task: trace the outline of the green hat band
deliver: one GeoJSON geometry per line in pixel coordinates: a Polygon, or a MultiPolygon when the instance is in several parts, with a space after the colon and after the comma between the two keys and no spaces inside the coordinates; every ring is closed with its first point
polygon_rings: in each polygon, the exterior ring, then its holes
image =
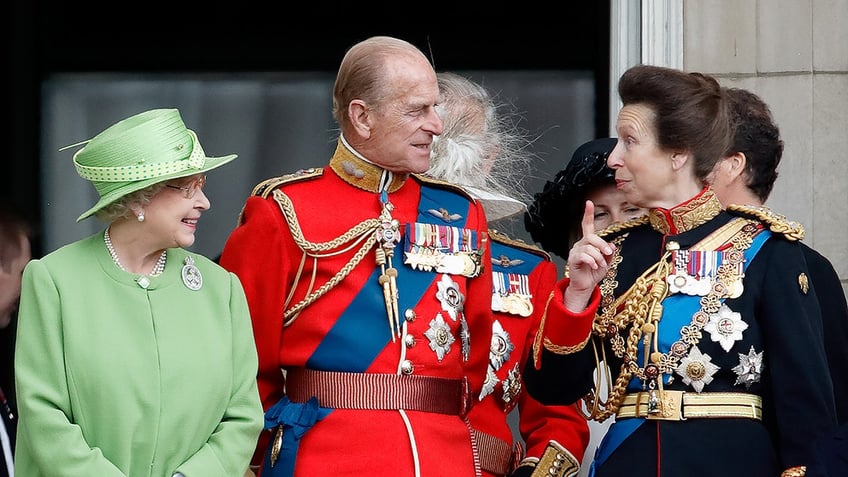
{"type": "Polygon", "coordinates": [[[89,140],[63,149],[85,144],[73,157],[74,165],[79,175],[92,183],[99,195],[99,199],[95,205],[83,213],[77,220],[81,220],[97,212],[120,198],[157,183],[205,172],[227,163],[236,158],[235,154],[219,157],[207,157],[194,132],[186,128],[177,109],[155,109],[134,115],[116,123],[89,140]]]}
{"type": "MultiPolygon", "coordinates": [[[[74,162],[77,172],[83,178],[95,182],[131,182],[173,174],[192,169],[201,169],[205,165],[206,157],[195,133],[191,130],[187,130],[192,140],[192,149],[188,158],[174,161],[152,162],[145,162],[126,166],[108,167],[87,166],[79,163],[76,157],[82,150],[77,152],[74,157],[74,162]]],[[[176,149],[181,149],[185,146],[181,144],[176,149]]]]}

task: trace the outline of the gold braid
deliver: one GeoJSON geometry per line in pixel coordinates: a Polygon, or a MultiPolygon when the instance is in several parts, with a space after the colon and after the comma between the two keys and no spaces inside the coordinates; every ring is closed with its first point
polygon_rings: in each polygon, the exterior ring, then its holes
{"type": "Polygon", "coordinates": [[[320,257],[334,256],[349,251],[358,243],[362,242],[361,247],[346,265],[340,270],[326,283],[317,289],[309,292],[305,298],[284,312],[285,326],[291,324],[299,313],[306,307],[325,294],[343,280],[373,247],[377,240],[376,232],[380,225],[379,219],[367,219],[351,228],[344,234],[328,242],[317,243],[306,240],[301,229],[291,200],[282,191],[278,189],[274,191],[274,198],[280,207],[294,241],[304,253],[304,258],[309,255],[315,261],[320,257]],[[335,250],[347,244],[343,249],[335,250]]]}
{"type": "Polygon", "coordinates": [[[631,288],[616,299],[612,306],[603,310],[602,314],[595,319],[594,330],[599,337],[609,339],[613,352],[619,357],[625,357],[620,371],[605,403],[600,401],[602,381],[599,379],[595,389],[582,398],[590,410],[590,418],[602,422],[617,412],[626,394],[626,388],[633,375],[639,373],[640,369],[636,359],[639,341],[648,322],[656,332],[656,324],[662,313],[662,301],[665,297],[668,288],[665,280],[669,267],[668,260],[670,253],[666,252],[660,260],[638,277],[631,288]],[[627,339],[623,339],[618,331],[629,327],[627,339]],[[620,312],[614,313],[624,301],[620,312]]]}

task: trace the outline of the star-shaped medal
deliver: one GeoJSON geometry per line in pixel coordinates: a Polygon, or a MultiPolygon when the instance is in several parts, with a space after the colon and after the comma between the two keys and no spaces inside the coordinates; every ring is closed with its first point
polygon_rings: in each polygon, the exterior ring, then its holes
{"type": "Polygon", "coordinates": [[[483,400],[486,396],[492,394],[495,388],[499,381],[496,375],[495,371],[490,364],[487,368],[487,373],[479,396],[479,400],[483,400]]]}
{"type": "Polygon", "coordinates": [[[499,320],[494,320],[492,327],[492,334],[489,358],[491,365],[495,370],[499,370],[504,363],[509,360],[511,353],[514,349],[514,345],[510,340],[509,332],[505,331],[499,320]]]}
{"type": "Polygon", "coordinates": [[[467,362],[470,356],[470,330],[467,322],[464,316],[460,320],[460,330],[461,350],[463,361],[467,362]]]}
{"type": "Polygon", "coordinates": [[[703,328],[709,332],[713,342],[719,342],[722,347],[726,352],[730,350],[735,342],[742,339],[742,332],[748,328],[748,324],[743,320],[740,313],[732,311],[726,304],[722,304],[720,309],[715,313],[710,314],[709,321],[703,328]]]}
{"type": "Polygon", "coordinates": [[[435,318],[431,320],[429,329],[423,333],[428,338],[430,348],[435,352],[439,361],[442,361],[445,355],[449,352],[451,344],[455,342],[455,339],[451,332],[450,328],[444,320],[441,314],[437,314],[435,318]]]}
{"type": "Polygon", "coordinates": [[[675,372],[682,377],[684,383],[691,386],[699,393],[703,390],[704,386],[708,384],[713,380],[713,376],[720,368],[711,362],[711,358],[708,354],[704,354],[694,345],[687,356],[682,358],[675,372]]]}
{"type": "Polygon", "coordinates": [[[461,292],[457,283],[451,279],[450,275],[443,274],[441,279],[437,284],[438,290],[436,294],[437,299],[440,301],[442,309],[447,312],[455,322],[457,318],[457,314],[463,310],[464,302],[464,297],[461,292]]]}
{"type": "Polygon", "coordinates": [[[507,409],[511,409],[515,405],[516,397],[521,393],[522,387],[521,376],[518,362],[514,366],[509,372],[506,378],[502,381],[503,391],[503,400],[506,405],[507,409]]]}
{"type": "Polygon", "coordinates": [[[734,385],[744,384],[747,390],[752,384],[760,381],[761,374],[764,366],[763,361],[763,356],[764,352],[756,353],[752,345],[747,355],[739,353],[739,364],[731,369],[738,375],[734,385]]]}

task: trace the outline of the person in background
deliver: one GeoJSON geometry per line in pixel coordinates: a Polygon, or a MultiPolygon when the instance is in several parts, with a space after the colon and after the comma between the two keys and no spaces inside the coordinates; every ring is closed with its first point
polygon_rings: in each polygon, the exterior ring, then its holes
{"type": "MultiPolygon", "coordinates": [[[[606,165],[607,159],[617,142],[617,138],[598,138],[582,144],[576,148],[565,168],[557,173],[553,179],[546,182],[542,191],[535,193],[534,198],[524,215],[524,225],[531,238],[545,250],[566,259],[570,249],[579,238],[581,231],[581,221],[585,202],[590,199],[594,206],[594,227],[598,230],[645,216],[647,210],[629,203],[621,190],[617,189],[613,170],[606,165]]],[[[591,462],[596,447],[614,418],[603,422],[589,421],[590,439],[585,451],[580,475],[588,475],[589,468],[585,462],[591,462]]]]}
{"type": "MultiPolygon", "coordinates": [[[[608,159],[618,187],[632,204],[649,208],[649,221],[632,221],[630,226],[602,236],[616,247],[608,274],[600,282],[603,298],[595,320],[593,345],[566,356],[546,345],[524,375],[529,392],[543,403],[569,402],[582,396],[594,420],[616,416],[592,461],[593,476],[802,476],[816,438],[832,431],[836,424],[835,404],[822,341],[821,317],[815,292],[809,285],[809,272],[798,240],[802,232],[769,216],[723,208],[706,179],[730,145],[731,133],[727,97],[714,77],[651,65],[638,65],[627,70],[618,83],[623,106],[617,121],[618,143],[608,159]],[[599,374],[598,383],[609,389],[604,400],[592,374],[599,360],[610,369],[599,374]]],[[[549,321],[542,332],[551,341],[558,331],[557,323],[549,321]]]]}
{"type": "MultiPolygon", "coordinates": [[[[397,477],[450,475],[460,477],[479,475],[480,471],[467,415],[482,390],[487,374],[492,333],[491,306],[492,289],[490,240],[483,206],[460,187],[420,175],[429,169],[433,138],[442,133],[443,124],[437,112],[439,86],[433,66],[416,46],[397,38],[376,35],[354,44],[343,56],[334,85],[333,115],[340,127],[336,150],[327,165],[269,179],[257,185],[245,204],[236,227],[225,244],[219,263],[239,276],[245,286],[259,354],[259,389],[266,412],[266,433],[262,433],[254,465],[261,462],[260,477],[332,475],[343,476],[381,475],[397,477]]],[[[583,307],[567,313],[562,294],[550,313],[575,322],[572,340],[577,345],[588,335],[592,311],[583,311],[597,288],[591,273],[581,273],[569,297],[584,300],[583,307]]]]}
{"type": "MultiPolygon", "coordinates": [[[[775,214],[765,204],[771,193],[778,175],[778,169],[784,149],[779,128],[775,122],[769,107],[757,94],[741,88],[726,88],[730,100],[733,129],[732,144],[723,158],[716,166],[709,180],[719,199],[726,206],[747,206],[754,207],[767,214],[775,214]]],[[[822,463],[829,455],[835,462],[830,463],[831,475],[839,475],[835,470],[848,468],[848,369],[843,364],[848,361],[848,303],[839,277],[830,261],[820,253],[802,242],[801,247],[810,272],[810,282],[815,290],[822,313],[825,349],[833,387],[838,421],[841,427],[833,439],[823,441],[814,448],[822,463]]],[[[819,467],[814,460],[807,468],[808,475],[829,475],[817,473],[819,467]]]]}
{"type": "Polygon", "coordinates": [[[32,261],[24,269],[15,357],[19,415],[15,464],[19,476],[125,476],[230,477],[245,474],[264,418],[256,384],[257,359],[245,295],[237,278],[203,256],[185,250],[194,243],[196,228],[211,203],[203,191],[207,172],[232,161],[237,156],[207,157],[194,132],[187,129],[177,109],[151,109],[121,120],[90,139],[72,156],[77,173],[94,185],[100,199],[76,220],[95,216],[107,224],[105,229],[32,261]]]}
{"type": "Polygon", "coordinates": [[[531,158],[530,143],[483,86],[455,73],[439,72],[437,76],[442,99],[437,108],[443,123],[443,133],[433,141],[431,164],[426,175],[462,186],[483,204],[490,228],[493,284],[491,295],[491,307],[494,317],[488,370],[483,389],[469,415],[473,428],[484,476],[575,475],[588,441],[588,425],[575,406],[542,406],[523,391],[522,372],[547,301],[557,279],[556,267],[546,252],[494,230],[495,224],[525,211],[523,186],[517,178],[527,177],[531,158]],[[518,428],[527,454],[521,459],[521,443],[513,443],[513,432],[508,421],[508,414],[518,408],[518,428]]]}
{"type": "Polygon", "coordinates": [[[20,299],[21,281],[23,269],[31,258],[31,227],[23,217],[4,202],[0,207],[0,340],[0,368],[0,412],[3,416],[0,420],[0,477],[14,477],[14,454],[16,427],[16,400],[14,383],[13,360],[14,333],[16,329],[16,316],[20,299]]]}
{"type": "Polygon", "coordinates": [[[534,194],[533,201],[524,215],[524,225],[533,240],[541,245],[543,249],[566,259],[571,246],[580,238],[582,216],[586,199],[594,203],[594,227],[598,230],[645,215],[647,210],[629,203],[623,193],[616,187],[614,171],[607,166],[606,161],[617,142],[617,138],[599,138],[587,142],[577,147],[565,168],[557,173],[553,180],[546,181],[542,191],[534,194]]]}

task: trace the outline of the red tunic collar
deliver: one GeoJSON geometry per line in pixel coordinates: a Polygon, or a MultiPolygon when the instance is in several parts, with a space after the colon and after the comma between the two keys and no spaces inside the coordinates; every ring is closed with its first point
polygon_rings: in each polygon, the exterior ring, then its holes
{"type": "Polygon", "coordinates": [[[381,191],[381,181],[384,175],[387,175],[389,182],[387,192],[392,193],[398,190],[405,182],[409,175],[405,174],[392,173],[367,160],[354,150],[340,137],[335,151],[330,161],[329,166],[342,180],[360,189],[376,193],[381,191]]]}
{"type": "Polygon", "coordinates": [[[723,210],[720,202],[711,188],[706,187],[694,197],[670,209],[660,208],[654,208],[649,210],[649,218],[652,228],[665,235],[676,235],[693,229],[707,222],[719,214],[723,210]]]}

